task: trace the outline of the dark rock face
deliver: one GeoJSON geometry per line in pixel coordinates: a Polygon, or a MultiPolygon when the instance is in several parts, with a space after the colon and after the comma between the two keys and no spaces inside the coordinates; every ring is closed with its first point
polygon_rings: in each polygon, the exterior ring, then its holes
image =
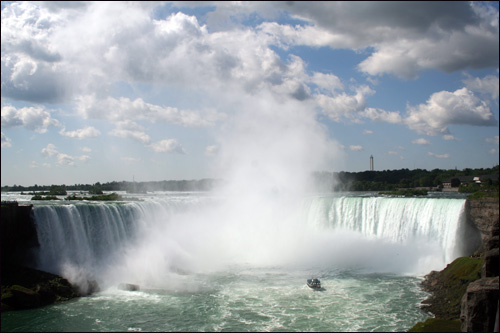
{"type": "Polygon", "coordinates": [[[33,252],[39,245],[36,228],[32,218],[32,205],[20,205],[16,202],[2,202],[1,207],[0,232],[1,242],[1,256],[2,264],[26,265],[31,267],[35,262],[33,252]]]}
{"type": "Polygon", "coordinates": [[[1,311],[3,311],[33,308],[71,299],[79,296],[78,290],[65,279],[57,275],[37,270],[19,266],[2,265],[2,279],[1,284],[2,288],[1,305],[1,311]]]}
{"type": "Polygon", "coordinates": [[[499,276],[499,248],[494,248],[484,253],[484,261],[483,266],[481,271],[481,275],[483,278],[499,276]]]}
{"type": "MultiPolygon", "coordinates": [[[[482,258],[482,264],[479,271],[479,275],[474,279],[472,275],[462,276],[457,275],[458,279],[450,279],[450,272],[460,258],[440,272],[434,271],[427,275],[422,284],[425,290],[432,292],[432,296],[426,300],[422,302],[422,308],[432,313],[438,318],[453,320],[460,318],[462,332],[493,332],[496,318],[498,314],[499,296],[499,198],[485,198],[480,200],[467,200],[465,205],[468,233],[479,233],[481,240],[478,248],[470,248],[471,253],[475,251],[474,257],[460,259],[464,261],[482,258]],[[455,302],[458,298],[460,302],[455,302]]],[[[463,273],[463,269],[458,269],[454,271],[463,273]]],[[[464,241],[469,241],[467,233],[464,241]]]]}
{"type": "Polygon", "coordinates": [[[140,286],[136,284],[124,283],[120,283],[118,287],[118,289],[129,291],[138,291],[140,290],[140,286]]]}
{"type": "Polygon", "coordinates": [[[32,205],[20,205],[16,202],[2,202],[1,207],[0,231],[1,243],[1,311],[33,308],[50,304],[61,301],[68,300],[79,295],[78,291],[65,279],[56,275],[30,268],[35,265],[34,252],[39,246],[36,228],[32,216],[32,205]]]}
{"type": "Polygon", "coordinates": [[[480,252],[491,249],[486,247],[492,246],[499,247],[494,245],[495,241],[491,238],[499,235],[499,229],[498,225],[499,221],[499,198],[484,198],[480,200],[466,200],[465,209],[466,209],[467,221],[474,225],[480,233],[482,241],[482,247],[480,248],[480,252]]]}
{"type": "Polygon", "coordinates": [[[462,324],[460,329],[464,332],[493,332],[497,315],[497,309],[499,302],[499,277],[483,278],[474,282],[469,285],[465,294],[463,297],[461,307],[461,318],[462,324]]]}

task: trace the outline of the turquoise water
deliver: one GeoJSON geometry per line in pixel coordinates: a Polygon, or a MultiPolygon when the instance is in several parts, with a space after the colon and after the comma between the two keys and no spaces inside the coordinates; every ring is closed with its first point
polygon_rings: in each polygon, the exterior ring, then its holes
{"type": "Polygon", "coordinates": [[[419,321],[424,321],[429,315],[420,309],[420,302],[428,296],[420,287],[422,276],[445,265],[468,250],[466,239],[474,239],[464,223],[464,199],[438,198],[392,198],[358,194],[314,195],[296,198],[276,194],[232,197],[195,193],[156,193],[139,196],[142,201],[121,203],[77,202],[40,202],[35,204],[34,213],[40,245],[37,268],[61,275],[84,290],[89,280],[96,280],[102,290],[91,296],[37,309],[2,313],[2,331],[329,331],[405,331],[419,321]],[[305,285],[306,278],[319,277],[325,290],[316,292],[305,285]],[[119,283],[140,284],[140,291],[118,290],[119,283]]]}
{"type": "Polygon", "coordinates": [[[403,331],[429,316],[419,308],[419,302],[428,295],[419,288],[420,278],[387,274],[361,274],[353,272],[324,272],[318,275],[321,279],[325,291],[314,291],[305,285],[305,279],[310,276],[310,272],[300,271],[293,272],[276,269],[270,270],[246,267],[229,272],[200,275],[176,276],[171,289],[146,289],[136,292],[119,290],[112,288],[91,296],[39,309],[2,313],[2,331],[32,332],[39,331],[230,331],[374,331],[382,332],[403,331]]]}

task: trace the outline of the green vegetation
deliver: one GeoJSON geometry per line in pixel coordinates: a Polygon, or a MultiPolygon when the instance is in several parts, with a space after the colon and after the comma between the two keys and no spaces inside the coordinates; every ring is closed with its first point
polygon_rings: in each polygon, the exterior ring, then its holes
{"type": "Polygon", "coordinates": [[[479,191],[472,194],[467,197],[468,199],[475,200],[479,200],[487,197],[498,198],[499,198],[499,194],[498,190],[496,191],[479,191]]]}
{"type": "Polygon", "coordinates": [[[39,200],[60,200],[60,199],[53,195],[42,196],[37,194],[31,198],[32,201],[39,200]]]}
{"type": "Polygon", "coordinates": [[[115,181],[102,184],[98,182],[94,184],[57,185],[43,186],[37,185],[24,187],[19,185],[5,186],[1,188],[2,191],[17,192],[32,192],[31,194],[50,195],[66,195],[67,193],[53,192],[58,188],[67,191],[85,191],[91,194],[103,194],[103,191],[125,191],[133,193],[144,193],[148,191],[207,191],[211,189],[222,180],[212,179],[202,179],[200,180],[175,180],[148,182],[128,182],[124,181],[118,182],[115,181]]]}
{"type": "Polygon", "coordinates": [[[120,201],[124,199],[121,196],[116,193],[110,193],[112,194],[102,195],[96,195],[89,197],[77,197],[76,195],[72,195],[68,196],[65,200],[82,200],[101,201],[120,201]]]}
{"type": "Polygon", "coordinates": [[[408,330],[408,332],[461,332],[461,324],[460,320],[448,320],[437,318],[429,318],[424,322],[419,322],[413,327],[408,330]]]}
{"type": "MultiPolygon", "coordinates": [[[[442,189],[445,182],[450,182],[451,186],[456,188],[460,187],[460,192],[474,193],[479,189],[498,192],[498,183],[499,165],[492,168],[467,169],[461,170],[451,169],[447,170],[435,169],[430,171],[421,169],[408,170],[410,169],[354,172],[317,172],[313,174],[312,180],[319,190],[338,192],[343,191],[396,191],[419,188],[430,189],[442,189]],[[496,175],[496,179],[487,181],[480,185],[474,184],[472,176],[496,175]],[[461,178],[468,177],[472,180],[466,182],[467,187],[461,178]]],[[[32,191],[34,195],[65,195],[67,191],[83,191],[93,194],[99,195],[106,191],[126,191],[130,193],[145,193],[149,191],[207,191],[212,189],[224,181],[219,179],[202,179],[200,180],[176,180],[145,182],[137,182],[115,181],[106,183],[41,186],[37,185],[25,187],[17,185],[1,187],[1,191],[32,191]]]]}
{"type": "Polygon", "coordinates": [[[472,282],[480,278],[480,273],[483,259],[478,257],[461,257],[456,259],[441,272],[432,272],[423,283],[423,286],[434,294],[433,300],[429,299],[422,302],[423,306],[437,317],[443,319],[454,320],[459,318],[460,312],[461,300],[466,291],[468,285],[472,282]]]}
{"type": "MultiPolygon", "coordinates": [[[[389,192],[413,188],[442,188],[444,182],[451,180],[451,187],[457,187],[461,184],[459,177],[466,177],[490,175],[499,175],[499,165],[492,168],[469,169],[459,170],[452,169],[448,170],[435,169],[430,171],[419,169],[411,170],[407,169],[378,171],[350,172],[318,172],[314,174],[314,180],[316,185],[331,184],[326,190],[339,191],[389,191],[389,192]]],[[[490,182],[483,185],[490,186],[498,191],[498,179],[490,182]]]]}
{"type": "Polygon", "coordinates": [[[400,189],[402,190],[398,190],[389,192],[379,192],[379,194],[386,195],[393,195],[409,197],[416,196],[426,196],[428,193],[428,191],[426,190],[412,189],[400,189]]]}
{"type": "Polygon", "coordinates": [[[439,272],[435,271],[431,272],[426,278],[422,284],[425,289],[433,293],[432,297],[427,299],[422,302],[422,308],[434,314],[437,318],[429,318],[424,322],[420,322],[413,326],[408,332],[458,332],[461,330],[460,313],[461,301],[470,283],[480,278],[480,273],[483,259],[479,257],[462,257],[456,259],[443,270],[439,272]]]}

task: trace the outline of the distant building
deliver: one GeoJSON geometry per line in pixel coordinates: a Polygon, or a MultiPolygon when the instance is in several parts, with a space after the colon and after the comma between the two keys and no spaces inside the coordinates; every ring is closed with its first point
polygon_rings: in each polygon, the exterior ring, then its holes
{"type": "Polygon", "coordinates": [[[370,171],[374,171],[374,164],[373,157],[371,154],[370,159],[370,171]]]}
{"type": "Polygon", "coordinates": [[[481,184],[489,180],[490,178],[492,182],[498,182],[499,177],[498,174],[491,174],[493,175],[471,176],[461,176],[453,177],[447,180],[443,181],[443,188],[446,189],[451,189],[452,187],[452,179],[458,179],[459,181],[459,185],[472,183],[481,184]]]}

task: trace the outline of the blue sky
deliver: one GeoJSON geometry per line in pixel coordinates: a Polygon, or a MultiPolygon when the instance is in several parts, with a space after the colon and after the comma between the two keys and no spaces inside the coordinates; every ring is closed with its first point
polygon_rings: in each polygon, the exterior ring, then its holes
{"type": "Polygon", "coordinates": [[[499,163],[499,108],[498,103],[499,23],[497,2],[304,2],[2,2],[1,179],[2,185],[71,184],[129,180],[144,181],[213,178],[259,178],[283,184],[315,171],[368,171],[369,157],[373,154],[375,170],[414,169],[489,168],[499,163]]]}

